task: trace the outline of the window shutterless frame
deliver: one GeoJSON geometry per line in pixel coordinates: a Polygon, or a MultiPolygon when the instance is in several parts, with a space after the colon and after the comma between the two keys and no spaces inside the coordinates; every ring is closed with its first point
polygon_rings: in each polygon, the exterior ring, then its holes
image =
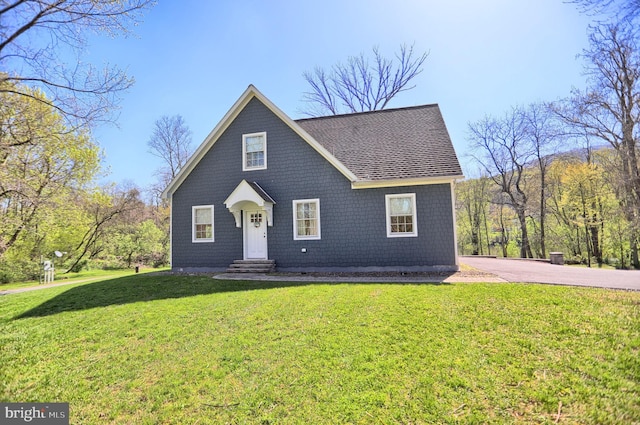
{"type": "Polygon", "coordinates": [[[267,136],[266,132],[261,132],[259,133],[243,134],[242,139],[242,171],[262,170],[267,168],[267,136]]]}
{"type": "Polygon", "coordinates": [[[404,194],[391,194],[385,195],[386,217],[387,237],[391,238],[396,237],[418,237],[417,226],[416,197],[415,193],[406,193],[404,194]]]}
{"type": "Polygon", "coordinates": [[[214,205],[200,205],[192,207],[192,243],[214,242],[214,205]]]}
{"type": "Polygon", "coordinates": [[[301,200],[293,200],[293,240],[317,240],[321,239],[320,212],[319,199],[305,199],[301,200]]]}

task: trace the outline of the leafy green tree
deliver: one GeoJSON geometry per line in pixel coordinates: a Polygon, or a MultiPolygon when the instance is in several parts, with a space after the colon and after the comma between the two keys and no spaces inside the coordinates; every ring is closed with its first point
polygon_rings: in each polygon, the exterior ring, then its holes
{"type": "Polygon", "coordinates": [[[605,183],[602,180],[602,172],[596,164],[582,163],[568,165],[565,170],[563,183],[567,189],[563,201],[563,207],[568,211],[568,215],[573,218],[576,229],[583,229],[577,233],[583,233],[587,264],[591,267],[591,258],[595,257],[600,265],[603,261],[601,245],[602,245],[600,232],[604,218],[599,207],[598,187],[605,183]]]}
{"type": "Polygon", "coordinates": [[[152,220],[149,219],[135,225],[119,226],[115,235],[110,239],[114,255],[126,263],[126,267],[130,268],[133,263],[145,263],[154,265],[158,262],[162,262],[164,254],[162,242],[164,235],[162,229],[158,228],[152,220]]]}
{"type": "Polygon", "coordinates": [[[99,150],[86,133],[72,130],[65,126],[62,117],[43,102],[36,100],[45,96],[37,91],[30,91],[32,97],[22,97],[14,94],[0,93],[3,102],[0,108],[0,148],[2,152],[2,164],[0,174],[0,258],[29,232],[35,234],[38,224],[47,220],[59,203],[72,191],[84,187],[92,181],[100,166],[100,157],[99,150]]]}
{"type": "Polygon", "coordinates": [[[463,247],[462,251],[465,252],[466,244],[470,245],[471,255],[483,255],[486,246],[486,254],[491,254],[487,217],[491,197],[490,188],[490,181],[487,177],[482,177],[477,179],[472,179],[461,182],[456,185],[456,191],[458,235],[463,247]]]}
{"type": "Polygon", "coordinates": [[[608,262],[617,266],[627,267],[630,254],[628,239],[629,235],[629,225],[615,193],[615,181],[607,164],[616,153],[609,148],[592,151],[577,151],[554,156],[549,171],[548,208],[552,219],[549,225],[551,244],[558,250],[568,253],[568,260],[590,264],[593,258],[599,265],[608,262]]]}
{"type": "Polygon", "coordinates": [[[139,197],[139,191],[134,188],[124,188],[97,188],[87,194],[79,201],[83,202],[84,218],[81,226],[83,233],[77,244],[73,249],[74,260],[67,271],[75,271],[86,260],[92,259],[107,251],[109,242],[110,226],[115,223],[120,215],[140,209],[142,202],[139,197]]]}

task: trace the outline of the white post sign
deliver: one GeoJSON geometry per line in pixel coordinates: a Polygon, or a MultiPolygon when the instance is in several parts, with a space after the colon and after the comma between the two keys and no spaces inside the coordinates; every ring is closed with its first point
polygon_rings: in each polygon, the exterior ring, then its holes
{"type": "Polygon", "coordinates": [[[54,267],[53,262],[49,260],[45,260],[43,263],[44,277],[44,282],[45,284],[50,283],[54,281],[54,267]]]}

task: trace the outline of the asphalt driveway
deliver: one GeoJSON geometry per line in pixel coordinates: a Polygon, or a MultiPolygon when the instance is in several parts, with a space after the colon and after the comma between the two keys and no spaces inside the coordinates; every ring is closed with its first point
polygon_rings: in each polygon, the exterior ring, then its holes
{"type": "Polygon", "coordinates": [[[564,265],[553,265],[544,262],[512,259],[460,256],[460,262],[485,272],[491,273],[509,282],[526,282],[596,287],[616,289],[640,290],[640,270],[615,270],[575,267],[564,265]]]}

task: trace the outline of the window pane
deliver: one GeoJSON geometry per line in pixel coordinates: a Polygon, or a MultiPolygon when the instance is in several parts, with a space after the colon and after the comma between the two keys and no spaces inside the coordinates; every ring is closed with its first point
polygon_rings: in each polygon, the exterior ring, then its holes
{"type": "Polygon", "coordinates": [[[306,213],[306,217],[309,218],[315,219],[317,216],[317,211],[316,207],[317,207],[315,203],[310,203],[306,204],[307,208],[306,213]]]}
{"type": "Polygon", "coordinates": [[[316,220],[304,219],[297,219],[297,232],[298,236],[313,236],[317,235],[317,229],[316,220]]]}
{"type": "Polygon", "coordinates": [[[211,223],[211,209],[207,208],[203,208],[205,209],[196,209],[195,215],[196,220],[196,224],[209,223],[211,223]]]}
{"type": "Polygon", "coordinates": [[[318,236],[317,225],[317,220],[307,220],[303,219],[301,220],[297,220],[297,236],[318,236]]]}
{"type": "Polygon", "coordinates": [[[246,152],[249,153],[254,152],[263,151],[263,137],[261,136],[253,136],[249,137],[246,137],[246,152]]]}
{"type": "Polygon", "coordinates": [[[317,205],[314,203],[297,203],[297,209],[296,213],[298,219],[307,218],[313,218],[311,219],[317,218],[317,205]]]}
{"type": "Polygon", "coordinates": [[[247,153],[246,162],[246,166],[250,168],[251,167],[259,167],[264,165],[264,152],[260,151],[261,152],[255,152],[247,153]]]}
{"type": "Polygon", "coordinates": [[[399,198],[390,198],[390,215],[408,215],[412,214],[412,203],[410,197],[403,197],[399,198]]]}
{"type": "Polygon", "coordinates": [[[212,226],[209,224],[197,224],[196,227],[196,238],[199,239],[210,239],[212,236],[212,226]]]}

